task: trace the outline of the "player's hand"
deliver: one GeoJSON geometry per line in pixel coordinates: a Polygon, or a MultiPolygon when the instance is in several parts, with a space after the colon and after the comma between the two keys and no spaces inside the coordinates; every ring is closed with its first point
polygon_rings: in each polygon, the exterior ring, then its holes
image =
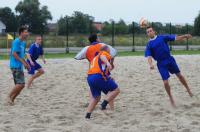
{"type": "Polygon", "coordinates": [[[107,66],[110,71],[113,69],[112,65],[109,63],[107,63],[107,66]]]}
{"type": "Polygon", "coordinates": [[[33,66],[35,66],[34,62],[32,61],[29,63],[33,66]]]}
{"type": "Polygon", "coordinates": [[[154,65],[150,65],[150,69],[153,70],[155,69],[154,65]]]}
{"type": "Polygon", "coordinates": [[[23,62],[23,64],[25,68],[25,69],[30,70],[31,68],[29,64],[25,62],[23,62]]]}
{"type": "Polygon", "coordinates": [[[46,60],[43,60],[43,63],[46,64],[46,60]]]}

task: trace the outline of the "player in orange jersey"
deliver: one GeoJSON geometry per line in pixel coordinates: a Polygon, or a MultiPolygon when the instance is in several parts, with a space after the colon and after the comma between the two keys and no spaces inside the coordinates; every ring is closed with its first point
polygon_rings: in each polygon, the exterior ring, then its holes
{"type": "Polygon", "coordinates": [[[105,110],[109,102],[113,101],[117,96],[120,92],[118,86],[113,79],[110,78],[110,76],[108,76],[106,72],[107,70],[111,71],[113,68],[111,64],[110,65],[111,60],[110,51],[109,47],[105,45],[106,46],[101,47],[101,51],[100,52],[92,61],[90,65],[90,67],[88,71],[88,78],[87,78],[89,86],[90,86],[90,90],[92,94],[92,98],[87,109],[87,113],[85,117],[85,118],[90,119],[91,115],[92,112],[97,104],[100,100],[101,96],[101,92],[105,93],[107,95],[102,104],[101,105],[101,109],[104,110],[105,110]]]}

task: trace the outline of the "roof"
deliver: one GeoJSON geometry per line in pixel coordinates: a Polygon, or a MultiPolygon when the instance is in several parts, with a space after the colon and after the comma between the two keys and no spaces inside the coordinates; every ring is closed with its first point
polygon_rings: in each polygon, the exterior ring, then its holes
{"type": "Polygon", "coordinates": [[[6,25],[1,21],[0,22],[0,27],[2,27],[6,29],[6,25]]]}

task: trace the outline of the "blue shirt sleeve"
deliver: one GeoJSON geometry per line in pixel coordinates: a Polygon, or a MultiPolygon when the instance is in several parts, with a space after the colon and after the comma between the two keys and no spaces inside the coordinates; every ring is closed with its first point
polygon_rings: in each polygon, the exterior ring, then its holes
{"type": "Polygon", "coordinates": [[[28,52],[30,55],[33,55],[34,51],[34,45],[32,44],[29,49],[28,52]]]}
{"type": "Polygon", "coordinates": [[[146,47],[145,53],[145,57],[153,56],[152,55],[151,50],[149,44],[149,42],[146,47]]]}
{"type": "Polygon", "coordinates": [[[171,41],[175,41],[176,39],[176,35],[164,35],[163,38],[166,42],[171,41]]]}
{"type": "Polygon", "coordinates": [[[12,48],[12,52],[20,52],[20,46],[19,41],[15,41],[17,40],[13,41],[12,48]]]}

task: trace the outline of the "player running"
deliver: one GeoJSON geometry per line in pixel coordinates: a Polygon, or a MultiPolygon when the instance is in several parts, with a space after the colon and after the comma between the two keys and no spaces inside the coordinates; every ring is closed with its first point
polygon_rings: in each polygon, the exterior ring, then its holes
{"type": "Polygon", "coordinates": [[[8,102],[10,105],[14,105],[15,98],[17,97],[25,86],[25,79],[24,75],[23,66],[27,69],[28,69],[29,71],[30,67],[26,62],[24,59],[25,57],[25,53],[26,45],[25,41],[29,35],[28,30],[26,27],[21,27],[19,30],[19,37],[15,39],[12,43],[10,59],[10,67],[12,72],[15,85],[11,92],[10,93],[8,97],[8,102]]]}
{"type": "Polygon", "coordinates": [[[31,44],[31,45],[28,51],[27,56],[28,57],[27,62],[30,66],[31,68],[28,72],[31,76],[31,77],[28,82],[27,88],[30,88],[33,81],[37,78],[44,74],[44,70],[43,69],[39,63],[37,63],[37,59],[40,57],[41,57],[45,65],[45,63],[46,63],[43,52],[43,48],[41,46],[42,41],[42,37],[41,36],[37,36],[35,42],[36,43],[31,44]],[[34,72],[37,71],[36,73],[34,72]]]}

